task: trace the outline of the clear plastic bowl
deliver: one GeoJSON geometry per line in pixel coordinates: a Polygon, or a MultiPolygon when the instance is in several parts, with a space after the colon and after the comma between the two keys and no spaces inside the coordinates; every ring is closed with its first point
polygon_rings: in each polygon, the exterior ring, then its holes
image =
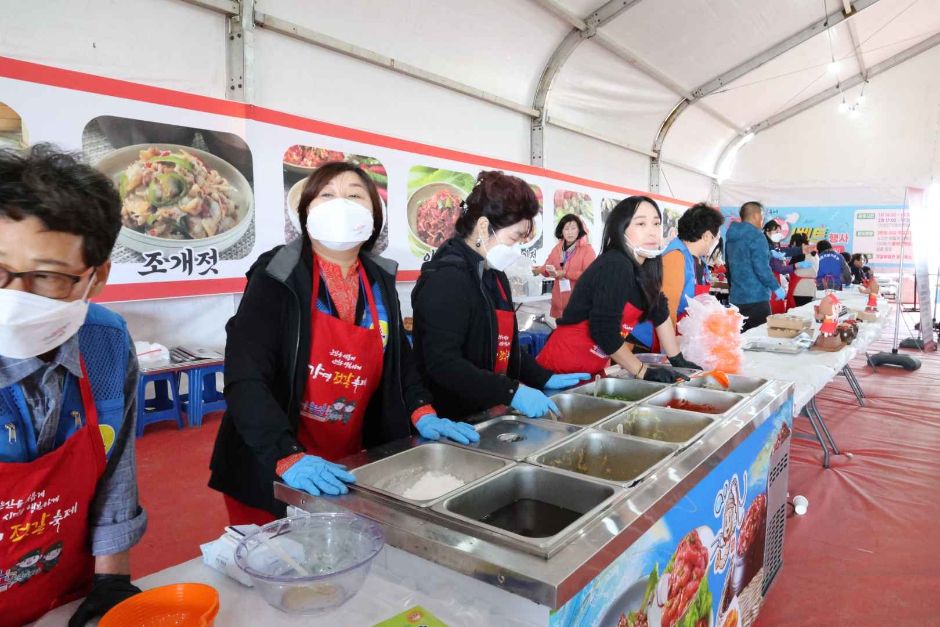
{"type": "Polygon", "coordinates": [[[252,578],[255,587],[269,604],[285,612],[299,614],[315,614],[341,606],[358,592],[370,570],[372,561],[384,546],[384,537],[378,525],[364,518],[347,513],[322,513],[285,518],[265,525],[256,533],[243,539],[236,548],[235,563],[252,578]],[[281,556],[285,553],[309,574],[303,576],[281,556]]]}

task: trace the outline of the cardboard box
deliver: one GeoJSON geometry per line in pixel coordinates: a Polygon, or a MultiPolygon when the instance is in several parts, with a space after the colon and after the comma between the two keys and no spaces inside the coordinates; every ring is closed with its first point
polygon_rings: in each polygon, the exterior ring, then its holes
{"type": "Polygon", "coordinates": [[[768,317],[767,321],[768,337],[785,338],[790,339],[811,328],[811,322],[795,316],[776,314],[768,317]]]}

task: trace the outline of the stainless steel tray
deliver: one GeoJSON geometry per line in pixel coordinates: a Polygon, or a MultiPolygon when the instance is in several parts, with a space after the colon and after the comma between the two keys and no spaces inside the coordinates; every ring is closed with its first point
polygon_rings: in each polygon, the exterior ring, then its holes
{"type": "Polygon", "coordinates": [[[685,409],[681,407],[670,407],[670,408],[716,416],[726,416],[738,407],[746,397],[731,393],[678,385],[670,387],[658,394],[644,401],[643,405],[650,406],[669,407],[670,402],[683,401],[699,407],[709,406],[716,411],[704,411],[696,409],[685,409]]]}
{"type": "Polygon", "coordinates": [[[448,440],[447,445],[484,452],[502,457],[520,461],[531,455],[573,435],[581,430],[579,427],[545,419],[531,419],[510,415],[493,418],[475,425],[480,438],[480,442],[470,445],[462,445],[448,440]]]}
{"type": "Polygon", "coordinates": [[[602,378],[571,391],[575,393],[583,394],[597,398],[598,397],[625,403],[637,403],[665,388],[666,384],[645,381],[633,379],[602,378]],[[595,389],[598,395],[595,396],[595,389]]]}
{"type": "Polygon", "coordinates": [[[754,377],[750,377],[739,375],[728,375],[729,387],[725,388],[711,377],[698,377],[685,382],[681,382],[679,385],[685,387],[692,387],[720,391],[725,391],[745,395],[750,395],[756,393],[768,383],[768,380],[754,377]]]}
{"type": "Polygon", "coordinates": [[[713,416],[653,406],[635,406],[624,413],[600,424],[598,428],[615,434],[676,444],[683,448],[700,438],[716,421],[713,416]]]}
{"type": "Polygon", "coordinates": [[[659,466],[680,448],[676,445],[613,434],[605,431],[590,429],[528,460],[537,465],[588,476],[599,480],[616,483],[623,486],[632,486],[659,466]]]}
{"type": "MultiPolygon", "coordinates": [[[[433,511],[442,514],[447,518],[499,542],[529,553],[548,558],[576,537],[579,531],[593,521],[598,515],[625,495],[623,490],[609,484],[525,464],[520,464],[452,495],[432,506],[433,511]],[[581,514],[576,519],[547,535],[537,532],[532,535],[524,535],[480,520],[520,501],[534,501],[581,514]]],[[[521,521],[527,524],[543,524],[545,519],[538,519],[539,512],[532,512],[533,519],[521,521]]]]}
{"type": "Polygon", "coordinates": [[[356,477],[355,488],[379,493],[421,507],[426,507],[446,496],[512,465],[511,461],[482,453],[449,446],[442,443],[432,442],[421,445],[351,470],[356,477]],[[424,475],[431,471],[449,474],[463,481],[463,485],[436,495],[432,498],[419,500],[405,497],[404,493],[424,475]]]}
{"type": "Polygon", "coordinates": [[[630,404],[622,402],[604,399],[573,393],[560,393],[551,397],[560,410],[559,422],[581,426],[590,426],[608,418],[624,410],[630,404]]]}

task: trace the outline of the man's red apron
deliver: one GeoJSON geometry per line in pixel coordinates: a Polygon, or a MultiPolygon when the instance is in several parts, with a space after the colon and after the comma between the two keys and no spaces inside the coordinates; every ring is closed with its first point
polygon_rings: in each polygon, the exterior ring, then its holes
{"type": "Polygon", "coordinates": [[[86,424],[54,450],[27,463],[0,463],[0,609],[0,623],[18,625],[33,621],[52,609],[87,594],[91,587],[95,562],[90,550],[89,525],[90,510],[98,481],[105,469],[106,458],[95,406],[83,361],[79,384],[86,424]]]}
{"type": "Polygon", "coordinates": [[[319,264],[315,261],[313,271],[313,291],[311,303],[311,340],[308,376],[301,412],[298,440],[309,453],[333,461],[361,451],[363,420],[370,399],[379,386],[383,368],[383,343],[375,300],[366,275],[360,263],[360,286],[365,293],[372,318],[373,328],[369,329],[345,322],[329,314],[320,312],[316,307],[320,278],[319,264]]]}
{"type": "MultiPolygon", "coordinates": [[[[584,321],[573,325],[561,325],[552,333],[543,349],[539,354],[536,361],[543,367],[555,373],[574,373],[581,372],[600,375],[610,362],[609,356],[605,354],[590,336],[589,321],[584,321]]],[[[644,312],[628,302],[624,308],[621,323],[621,337],[626,338],[640,321],[644,312]]]]}
{"type": "MultiPolygon", "coordinates": [[[[497,322],[497,348],[494,363],[494,372],[497,374],[507,374],[513,338],[515,328],[515,313],[512,311],[507,311],[496,309],[495,311],[497,322]]],[[[504,300],[509,301],[502,284],[497,278],[497,284],[504,300]]]]}

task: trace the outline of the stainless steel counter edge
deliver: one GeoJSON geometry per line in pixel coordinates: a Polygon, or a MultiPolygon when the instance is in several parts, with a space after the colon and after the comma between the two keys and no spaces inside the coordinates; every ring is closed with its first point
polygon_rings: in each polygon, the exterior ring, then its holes
{"type": "MultiPolygon", "coordinates": [[[[318,498],[275,482],[275,496],[282,501],[308,511],[335,511],[339,506],[381,523],[391,545],[554,609],[559,608],[619,556],[773,413],[792,393],[793,383],[773,381],[748,399],[730,416],[629,491],[627,496],[584,527],[573,541],[547,560],[509,548],[443,525],[421,509],[374,494],[354,491],[342,497],[318,498]]],[[[365,459],[373,459],[383,451],[378,449],[362,454],[365,459]]],[[[388,448],[401,450],[399,443],[388,448]]]]}

